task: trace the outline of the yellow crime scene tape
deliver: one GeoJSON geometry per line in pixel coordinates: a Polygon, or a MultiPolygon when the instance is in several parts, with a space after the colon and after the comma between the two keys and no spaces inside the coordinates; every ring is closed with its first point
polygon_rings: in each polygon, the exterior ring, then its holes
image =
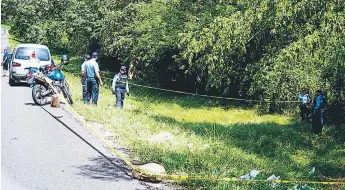
{"type": "MultiPolygon", "coordinates": [[[[218,96],[205,95],[192,93],[180,91],[173,90],[161,88],[154,87],[143,85],[138,84],[129,82],[130,85],[143,87],[146,88],[158,90],[163,91],[176,93],[188,95],[203,97],[209,98],[220,99],[228,100],[243,101],[248,102],[267,103],[300,103],[301,101],[283,100],[271,101],[273,100],[254,100],[235,98],[222,97],[218,96]]],[[[102,77],[102,79],[110,80],[114,80],[112,78],[102,77]]],[[[69,74],[76,75],[80,75],[80,73],[71,73],[69,74]]]]}
{"type": "Polygon", "coordinates": [[[79,121],[83,123],[85,127],[91,131],[97,138],[117,156],[123,161],[133,170],[138,172],[146,176],[158,179],[182,180],[191,180],[212,181],[235,182],[244,182],[248,183],[259,182],[271,183],[292,184],[311,184],[334,185],[345,185],[345,182],[335,181],[314,181],[292,180],[268,180],[244,179],[234,178],[236,177],[228,178],[217,178],[213,177],[195,176],[181,175],[159,174],[155,174],[144,171],[139,168],[135,167],[127,158],[120,154],[120,152],[110,145],[81,117],[62,95],[53,87],[51,83],[48,83],[59,97],[64,100],[65,104],[79,121]]]}

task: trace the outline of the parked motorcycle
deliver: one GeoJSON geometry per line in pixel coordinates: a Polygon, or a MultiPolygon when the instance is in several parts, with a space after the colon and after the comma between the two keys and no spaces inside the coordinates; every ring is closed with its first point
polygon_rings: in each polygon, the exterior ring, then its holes
{"type": "Polygon", "coordinates": [[[39,70],[38,74],[34,76],[34,85],[32,89],[32,97],[35,103],[42,106],[43,105],[47,104],[47,98],[55,94],[62,92],[62,93],[67,100],[69,104],[73,104],[72,96],[69,89],[69,86],[66,79],[64,75],[61,71],[63,65],[67,65],[69,61],[69,60],[68,56],[64,55],[61,60],[61,64],[60,64],[56,67],[52,67],[46,66],[40,67],[39,70]]]}

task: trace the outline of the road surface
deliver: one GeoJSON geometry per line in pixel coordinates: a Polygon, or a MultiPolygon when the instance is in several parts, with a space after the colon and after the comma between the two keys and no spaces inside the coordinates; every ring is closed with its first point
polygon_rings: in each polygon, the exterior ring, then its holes
{"type": "MultiPolygon", "coordinates": [[[[8,83],[8,77],[2,77],[1,84],[1,189],[6,190],[37,189],[75,190],[76,189],[89,190],[125,189],[123,190],[137,189],[163,189],[163,185],[153,186],[149,184],[130,178],[124,168],[123,163],[101,144],[99,140],[95,137],[71,116],[60,108],[52,108],[48,106],[42,108],[34,104],[31,95],[31,89],[24,85],[18,85],[11,88],[8,83]]],[[[3,33],[2,28],[2,47],[8,47],[8,41],[3,33]]]]}

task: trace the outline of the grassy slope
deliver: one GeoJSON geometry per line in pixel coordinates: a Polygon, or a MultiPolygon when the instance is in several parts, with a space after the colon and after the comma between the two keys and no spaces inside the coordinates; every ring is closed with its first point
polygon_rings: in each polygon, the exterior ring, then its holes
{"type": "MultiPolygon", "coordinates": [[[[275,115],[259,116],[255,111],[236,108],[223,109],[219,106],[219,102],[213,100],[175,95],[170,93],[159,92],[131,86],[131,96],[126,98],[124,110],[114,109],[115,99],[107,86],[101,89],[98,107],[84,105],[81,100],[81,86],[79,78],[71,74],[67,74],[68,79],[75,103],[74,108],[88,120],[97,122],[106,126],[108,130],[116,133],[120,144],[127,146],[131,149],[133,158],[145,162],[158,162],[165,166],[168,172],[172,174],[193,174],[217,177],[237,177],[247,173],[252,169],[257,169],[261,171],[258,179],[265,179],[273,174],[280,176],[284,179],[297,180],[319,180],[320,176],[326,176],[330,178],[337,179],[345,177],[345,145],[333,139],[331,135],[333,128],[327,127],[324,133],[320,136],[315,136],[310,133],[310,125],[297,122],[289,116],[275,115]],[[174,135],[174,140],[162,143],[155,143],[150,140],[151,136],[166,131],[174,135]],[[312,167],[316,167],[316,175],[308,175],[312,167]]],[[[209,189],[269,189],[268,184],[259,184],[219,183],[215,184],[207,182],[194,181],[185,184],[191,189],[202,187],[209,189]]],[[[73,60],[70,65],[66,67],[67,71],[78,72],[81,64],[73,60]]],[[[293,185],[282,186],[283,190],[293,185]]]]}
{"type": "MultiPolygon", "coordinates": [[[[284,179],[305,180],[319,180],[319,175],[313,176],[307,174],[314,166],[319,174],[333,178],[345,177],[345,157],[344,144],[335,141],[330,135],[333,129],[326,128],[325,133],[318,137],[311,134],[309,124],[297,122],[291,117],[279,115],[271,115],[259,116],[255,111],[236,108],[222,109],[216,101],[207,99],[179,96],[169,93],[164,93],[131,86],[132,96],[125,98],[125,110],[114,109],[115,98],[107,88],[102,88],[98,107],[85,106],[81,101],[77,101],[75,107],[78,112],[93,121],[101,123],[120,135],[121,143],[134,151],[132,156],[145,162],[155,162],[162,163],[169,173],[188,174],[195,174],[224,177],[237,177],[246,173],[253,169],[260,169],[262,180],[273,174],[280,176],[284,179]],[[150,141],[151,136],[165,131],[170,132],[174,137],[174,141],[163,143],[154,143],[150,141]]],[[[68,79],[72,87],[72,92],[77,99],[81,99],[81,86],[78,78],[69,75],[68,79]]],[[[207,186],[212,185],[209,183],[194,182],[187,185],[207,186]]],[[[218,184],[220,189],[224,188],[223,184],[218,184]]],[[[73,71],[72,65],[68,68],[73,71]]]]}

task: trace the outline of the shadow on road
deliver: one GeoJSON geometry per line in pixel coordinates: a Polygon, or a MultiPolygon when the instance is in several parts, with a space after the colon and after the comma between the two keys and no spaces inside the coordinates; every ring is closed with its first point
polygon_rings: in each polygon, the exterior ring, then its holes
{"type": "Polygon", "coordinates": [[[34,103],[24,103],[24,105],[35,106],[40,106],[34,103]]]}
{"type": "Polygon", "coordinates": [[[100,156],[95,158],[91,158],[88,160],[92,163],[86,165],[76,166],[72,166],[81,170],[78,174],[84,176],[89,177],[93,179],[110,180],[114,180],[118,179],[125,180],[132,180],[132,178],[127,174],[131,171],[125,171],[125,169],[123,168],[119,168],[119,165],[123,162],[119,159],[111,159],[100,156]]]}
{"type": "MultiPolygon", "coordinates": [[[[131,179],[130,171],[129,169],[125,167],[125,164],[121,159],[117,158],[116,159],[110,158],[104,154],[85,139],[77,133],[66,124],[57,117],[52,114],[47,110],[43,107],[41,107],[41,108],[60,123],[88,145],[93,149],[98,152],[101,156],[97,158],[92,160],[93,161],[101,161],[95,166],[97,167],[88,165],[84,166],[82,166],[76,167],[82,169],[81,175],[86,175],[95,178],[92,172],[98,171],[99,174],[102,170],[104,172],[104,176],[108,176],[113,175],[111,179],[121,178],[122,179],[131,179]],[[113,174],[116,173],[116,175],[113,174]]],[[[104,178],[107,179],[106,177],[104,178]]]]}

